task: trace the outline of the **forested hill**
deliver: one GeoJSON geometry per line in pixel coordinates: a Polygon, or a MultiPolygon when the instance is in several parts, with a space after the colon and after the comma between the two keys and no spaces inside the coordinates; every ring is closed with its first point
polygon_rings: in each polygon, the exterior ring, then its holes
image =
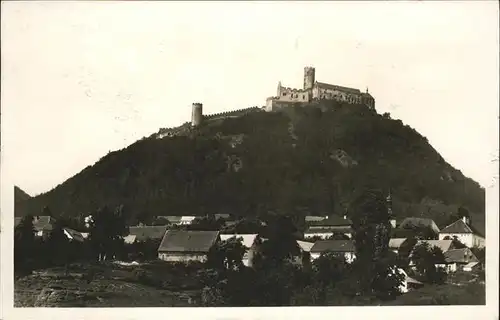
{"type": "Polygon", "coordinates": [[[202,126],[181,135],[159,139],[154,135],[139,141],[122,150],[110,153],[51,191],[18,204],[16,215],[39,214],[47,205],[54,215],[72,216],[90,212],[104,205],[112,206],[123,205],[131,220],[139,214],[164,215],[227,213],[243,216],[259,215],[266,212],[301,214],[343,213],[354,196],[366,185],[376,186],[393,194],[394,212],[398,217],[413,216],[432,217],[441,228],[448,222],[449,215],[456,213],[458,207],[463,206],[471,212],[473,224],[484,233],[484,209],[485,191],[476,183],[448,164],[417,131],[386,115],[379,115],[363,106],[347,105],[330,102],[319,106],[291,107],[281,112],[267,113],[259,110],[237,117],[207,121],[202,126]]]}
{"type": "Polygon", "coordinates": [[[14,199],[15,203],[18,203],[26,200],[31,198],[31,196],[29,195],[24,191],[20,188],[16,186],[14,186],[14,199]]]}

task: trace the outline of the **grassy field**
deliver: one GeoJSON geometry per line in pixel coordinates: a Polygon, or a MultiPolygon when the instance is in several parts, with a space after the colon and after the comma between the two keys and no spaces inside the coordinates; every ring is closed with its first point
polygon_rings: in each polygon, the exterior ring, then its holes
{"type": "Polygon", "coordinates": [[[484,279],[484,273],[457,272],[449,275],[447,283],[442,285],[427,285],[417,290],[412,291],[400,296],[396,300],[383,304],[388,306],[407,305],[486,305],[486,291],[484,279]]]}
{"type": "Polygon", "coordinates": [[[180,274],[170,267],[152,263],[138,266],[102,265],[72,265],[67,271],[63,268],[53,268],[37,272],[29,276],[16,279],[15,284],[14,303],[16,307],[192,307],[196,305],[200,290],[192,274],[180,274]],[[158,272],[159,268],[163,268],[163,272],[158,272]]]}

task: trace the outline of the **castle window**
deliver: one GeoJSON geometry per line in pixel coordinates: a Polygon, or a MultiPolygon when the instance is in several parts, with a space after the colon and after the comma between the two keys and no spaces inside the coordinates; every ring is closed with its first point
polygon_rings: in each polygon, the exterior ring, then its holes
{"type": "Polygon", "coordinates": [[[302,99],[305,99],[305,95],[302,95],[302,99]]]}
{"type": "Polygon", "coordinates": [[[286,93],[284,91],[282,95],[285,96],[286,96],[286,93]]]}

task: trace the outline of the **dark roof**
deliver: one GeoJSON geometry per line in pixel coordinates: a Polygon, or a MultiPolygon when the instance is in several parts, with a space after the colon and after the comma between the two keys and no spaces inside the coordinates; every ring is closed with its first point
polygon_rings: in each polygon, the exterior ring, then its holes
{"type": "Polygon", "coordinates": [[[447,226],[440,231],[440,233],[452,233],[450,234],[457,233],[471,233],[483,236],[482,233],[481,233],[472,226],[471,225],[467,225],[463,220],[460,219],[447,226]]]}
{"type": "Polygon", "coordinates": [[[311,249],[311,252],[329,252],[327,251],[334,252],[355,252],[355,248],[354,243],[352,240],[319,240],[318,242],[317,240],[311,249]]]}
{"type": "Polygon", "coordinates": [[[308,224],[311,226],[351,226],[353,222],[349,219],[344,219],[344,217],[338,216],[329,216],[328,218],[320,221],[312,221],[308,224]]]}
{"type": "Polygon", "coordinates": [[[458,263],[462,263],[479,262],[478,258],[475,256],[469,248],[463,248],[461,249],[454,249],[444,252],[444,254],[446,262],[451,263],[455,262],[458,263]]]}
{"type": "Polygon", "coordinates": [[[334,229],[330,228],[327,226],[323,227],[317,228],[309,228],[304,232],[307,233],[326,233],[324,232],[333,233],[352,233],[353,231],[351,227],[342,227],[334,229]]]}
{"type": "Polygon", "coordinates": [[[322,88],[335,90],[342,91],[353,94],[359,94],[362,92],[358,89],[352,88],[335,85],[320,82],[316,82],[317,85],[322,88]]]}
{"type": "Polygon", "coordinates": [[[200,252],[207,253],[217,240],[219,236],[219,231],[197,231],[175,230],[167,230],[158,249],[159,252],[200,252]]]}
{"type": "Polygon", "coordinates": [[[143,241],[147,239],[160,239],[164,236],[166,229],[167,231],[167,226],[136,226],[134,227],[129,227],[129,234],[131,235],[135,235],[137,241],[143,241]]]}
{"type": "Polygon", "coordinates": [[[406,218],[400,223],[398,227],[401,228],[405,228],[403,227],[413,225],[418,226],[422,226],[429,227],[433,229],[439,233],[439,229],[436,224],[432,219],[426,218],[413,217],[409,217],[407,218],[406,218]]]}

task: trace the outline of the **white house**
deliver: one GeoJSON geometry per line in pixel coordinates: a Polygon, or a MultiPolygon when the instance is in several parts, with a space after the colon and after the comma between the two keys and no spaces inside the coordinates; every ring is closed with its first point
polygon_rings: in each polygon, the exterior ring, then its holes
{"type": "Polygon", "coordinates": [[[416,287],[422,286],[422,282],[419,281],[408,276],[406,272],[401,268],[393,268],[391,269],[394,274],[398,273],[403,275],[404,277],[403,283],[399,286],[399,289],[401,293],[406,293],[412,289],[416,287]]]}
{"type": "Polygon", "coordinates": [[[471,225],[470,220],[466,217],[462,217],[464,218],[458,220],[442,229],[439,234],[439,239],[441,240],[447,238],[453,239],[455,237],[461,242],[465,245],[470,248],[477,247],[481,248],[485,246],[485,240],[484,236],[471,225]]]}
{"type": "Polygon", "coordinates": [[[176,230],[167,230],[162,240],[158,249],[158,258],[165,261],[174,262],[182,262],[197,261],[202,262],[206,261],[208,252],[212,246],[220,240],[219,231],[198,231],[176,230]]]}
{"type": "Polygon", "coordinates": [[[257,241],[256,241],[258,238],[258,234],[221,234],[220,237],[221,241],[225,241],[229,239],[234,237],[238,238],[242,238],[242,243],[247,249],[247,250],[244,255],[242,261],[245,266],[250,267],[252,266],[252,260],[256,250],[257,241]]]}
{"type": "Polygon", "coordinates": [[[449,250],[444,254],[446,263],[447,264],[446,268],[448,272],[454,272],[460,270],[469,271],[464,269],[466,265],[471,269],[479,263],[479,259],[475,256],[469,248],[462,248],[460,249],[455,249],[449,250]]]}
{"type": "Polygon", "coordinates": [[[310,255],[312,261],[320,257],[322,253],[330,252],[334,254],[345,258],[346,262],[350,263],[353,262],[356,257],[355,252],[355,248],[354,244],[352,240],[320,240],[315,242],[315,243],[310,250],[310,255]]]}
{"type": "Polygon", "coordinates": [[[321,220],[313,220],[306,223],[310,226],[308,228],[304,233],[304,238],[315,237],[319,237],[325,239],[335,234],[343,234],[350,238],[352,237],[352,221],[345,216],[342,217],[338,216],[330,216],[325,219],[321,220]]]}
{"type": "Polygon", "coordinates": [[[194,221],[192,220],[196,219],[196,216],[182,216],[180,220],[179,225],[189,225],[194,221]]]}

